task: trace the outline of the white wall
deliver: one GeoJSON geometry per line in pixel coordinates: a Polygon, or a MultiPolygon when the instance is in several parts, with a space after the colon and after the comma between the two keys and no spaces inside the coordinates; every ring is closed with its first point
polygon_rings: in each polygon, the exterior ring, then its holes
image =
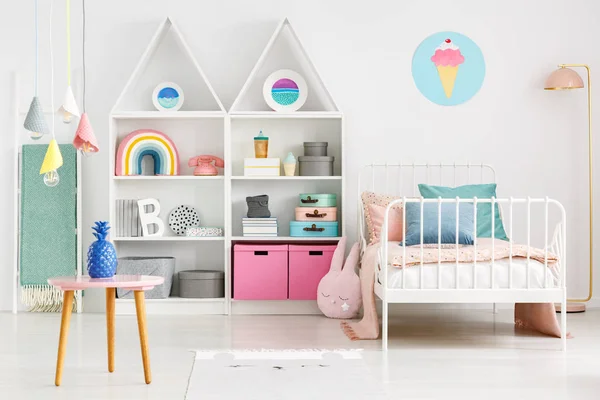
{"type": "MultiPolygon", "coordinates": [[[[600,64],[597,44],[600,3],[593,0],[414,1],[372,0],[367,3],[342,0],[321,0],[283,1],[271,0],[202,2],[189,0],[118,0],[87,1],[88,111],[102,148],[107,148],[108,113],[158,25],[167,14],[174,18],[226,107],[230,106],[281,17],[288,16],[337,102],[347,116],[348,204],[353,210],[356,200],[356,175],[360,166],[373,160],[462,161],[487,162],[497,167],[501,196],[551,196],[565,204],[569,216],[570,295],[584,295],[587,283],[587,204],[586,115],[585,91],[558,93],[542,91],[545,78],[558,62],[600,64]],[[412,81],[411,62],[413,51],[426,36],[442,30],[454,30],[470,36],[482,49],[488,70],[482,90],[470,101],[462,106],[444,108],[431,103],[419,93],[412,81]]],[[[2,7],[8,16],[0,27],[2,46],[0,115],[5,141],[0,151],[0,220],[5,224],[0,237],[0,254],[5,261],[0,267],[0,309],[10,309],[12,235],[12,150],[10,71],[17,70],[23,75],[21,108],[26,109],[32,89],[33,57],[33,1],[3,2],[2,7]]],[[[108,154],[104,152],[84,161],[84,228],[95,220],[107,218],[108,154]]],[[[56,102],[62,95],[65,83],[64,2],[55,0],[56,102]]],[[[73,1],[73,66],[80,69],[80,1],[73,1]]],[[[49,105],[47,38],[42,36],[43,102],[49,105]]],[[[43,32],[47,31],[48,0],[40,0],[43,32]]],[[[91,292],[86,298],[88,310],[102,307],[91,292]]],[[[354,212],[349,213],[348,235],[355,238],[354,212]]],[[[84,246],[91,242],[91,234],[85,229],[84,246]]],[[[600,219],[595,227],[600,233],[600,219]]]]}

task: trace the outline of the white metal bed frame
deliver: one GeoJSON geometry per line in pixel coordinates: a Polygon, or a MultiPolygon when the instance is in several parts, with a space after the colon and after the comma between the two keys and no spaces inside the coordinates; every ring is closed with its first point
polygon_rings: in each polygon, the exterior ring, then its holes
{"type": "MultiPolygon", "coordinates": [[[[495,308],[495,303],[561,303],[562,309],[566,311],[566,215],[564,207],[558,201],[547,198],[524,198],[458,199],[425,199],[417,196],[416,170],[424,169],[427,176],[424,183],[431,184],[431,170],[438,169],[440,185],[444,184],[443,171],[452,170],[452,185],[457,186],[457,170],[466,169],[468,183],[484,183],[484,172],[491,174],[494,184],[496,180],[495,170],[489,165],[468,163],[464,164],[454,163],[450,164],[386,163],[380,164],[375,163],[364,166],[358,175],[358,229],[362,255],[368,243],[365,235],[364,212],[360,198],[363,190],[388,194],[389,171],[394,171],[400,181],[399,186],[402,191],[403,172],[412,173],[412,184],[413,190],[411,198],[403,197],[388,204],[381,232],[381,245],[379,251],[379,268],[375,268],[375,293],[382,301],[382,350],[387,351],[388,341],[389,303],[493,303],[495,308]],[[527,247],[531,241],[531,205],[543,206],[544,213],[545,271],[544,288],[530,288],[530,255],[528,250],[526,261],[526,289],[514,289],[512,279],[513,272],[512,247],[513,243],[510,239],[509,276],[509,288],[494,288],[494,273],[491,274],[491,284],[489,289],[476,288],[476,275],[473,267],[473,288],[459,288],[458,271],[458,260],[454,263],[456,270],[456,281],[454,289],[441,289],[441,261],[436,262],[438,280],[436,289],[423,289],[423,245],[420,246],[421,256],[421,263],[413,268],[419,268],[420,283],[418,289],[406,289],[404,275],[405,271],[406,247],[403,246],[402,288],[389,288],[387,271],[379,276],[377,270],[388,267],[388,220],[390,210],[396,205],[411,202],[421,203],[421,244],[423,240],[423,203],[438,203],[438,256],[441,252],[441,203],[455,203],[457,212],[456,225],[457,250],[458,254],[458,209],[460,203],[491,203],[492,207],[508,205],[509,212],[508,237],[513,239],[513,204],[525,204],[527,208],[527,247]],[[558,255],[560,260],[556,278],[558,282],[553,286],[549,286],[548,250],[558,255]],[[560,220],[556,227],[552,241],[548,243],[548,211],[550,206],[554,206],[558,209],[560,220]],[[384,188],[376,188],[376,173],[382,171],[384,179],[384,188]],[[479,170],[479,181],[471,182],[472,170],[479,170]],[[366,179],[371,181],[370,189],[362,187],[364,180],[363,175],[370,175],[366,179]]],[[[561,313],[562,350],[566,351],[566,313],[561,313]]],[[[494,212],[492,212],[492,244],[494,237],[494,212]]],[[[474,206],[474,227],[477,227],[477,212],[474,206]]],[[[406,212],[403,206],[402,217],[406,228],[406,212]]],[[[490,263],[493,272],[495,260],[491,259],[490,263]]],[[[474,243],[475,252],[477,247],[477,237],[474,243]]],[[[473,264],[477,266],[476,257],[473,264]]]]}

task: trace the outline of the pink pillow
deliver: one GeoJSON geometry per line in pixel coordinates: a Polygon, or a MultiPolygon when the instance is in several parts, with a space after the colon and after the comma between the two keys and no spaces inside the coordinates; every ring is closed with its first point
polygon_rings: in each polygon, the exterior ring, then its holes
{"type": "MultiPolygon", "coordinates": [[[[388,223],[388,241],[403,241],[403,221],[402,210],[394,207],[390,211],[388,223]]],[[[381,229],[383,225],[386,207],[373,204],[368,204],[368,208],[372,225],[373,233],[373,238],[370,243],[378,243],[381,236],[381,229]]]]}
{"type": "MultiPolygon", "coordinates": [[[[396,197],[378,194],[366,191],[361,194],[365,219],[369,236],[369,244],[378,243],[380,236],[381,226],[382,226],[386,208],[389,203],[400,198],[396,197]]],[[[400,203],[393,207],[390,216],[388,234],[389,240],[399,241],[403,240],[402,214],[402,204],[400,203]]]]}
{"type": "Polygon", "coordinates": [[[358,315],[362,302],[361,288],[359,276],[354,272],[359,261],[359,256],[360,248],[358,243],[354,244],[345,262],[344,261],[346,237],[342,237],[338,243],[331,262],[330,271],[319,281],[317,296],[317,303],[319,308],[325,316],[331,318],[344,319],[353,318],[358,315]]]}

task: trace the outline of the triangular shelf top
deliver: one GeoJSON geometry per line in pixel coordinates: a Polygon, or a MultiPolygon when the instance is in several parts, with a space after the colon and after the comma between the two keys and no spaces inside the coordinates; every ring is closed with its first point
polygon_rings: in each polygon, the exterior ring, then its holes
{"type": "Polygon", "coordinates": [[[308,96],[306,102],[296,113],[307,112],[335,112],[340,111],[323,82],[287,18],[279,24],[230,109],[230,113],[261,112],[272,111],[263,98],[263,86],[265,81],[271,73],[281,69],[289,69],[295,71],[304,77],[308,87],[308,96]]]}
{"type": "Polygon", "coordinates": [[[113,113],[143,111],[156,111],[152,101],[152,95],[156,86],[163,82],[173,82],[180,86],[184,94],[184,102],[179,111],[215,111],[226,112],[221,102],[206,77],[174,22],[167,17],[157,30],[120,95],[112,110],[113,113]]]}

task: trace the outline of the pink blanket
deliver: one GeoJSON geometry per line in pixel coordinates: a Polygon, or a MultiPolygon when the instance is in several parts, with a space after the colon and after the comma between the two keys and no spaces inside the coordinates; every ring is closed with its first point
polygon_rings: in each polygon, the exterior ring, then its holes
{"type": "MultiPolygon", "coordinates": [[[[378,245],[372,245],[367,247],[361,263],[360,276],[364,312],[363,319],[358,322],[342,322],[341,326],[346,335],[352,340],[378,339],[380,331],[374,293],[375,271],[378,265],[378,245]]],[[[560,327],[557,320],[553,303],[516,303],[514,317],[515,325],[551,336],[561,337],[560,327]]],[[[490,239],[478,239],[477,262],[490,261],[493,253],[495,260],[509,257],[510,253],[509,243],[502,241],[494,241],[494,251],[492,252],[490,239]]],[[[420,263],[420,248],[416,246],[406,249],[406,267],[420,263]]],[[[459,262],[472,262],[475,255],[472,246],[459,247],[459,262]]],[[[424,263],[438,263],[438,247],[424,249],[424,263]]],[[[456,249],[444,248],[442,252],[442,262],[456,262],[456,249]]],[[[545,254],[543,250],[530,248],[530,258],[544,263],[545,254]]],[[[527,246],[513,245],[513,257],[523,257],[527,255],[527,246]]],[[[548,268],[554,269],[558,260],[556,255],[548,253],[548,268]]],[[[402,255],[391,258],[392,266],[402,266],[402,255]]]]}

